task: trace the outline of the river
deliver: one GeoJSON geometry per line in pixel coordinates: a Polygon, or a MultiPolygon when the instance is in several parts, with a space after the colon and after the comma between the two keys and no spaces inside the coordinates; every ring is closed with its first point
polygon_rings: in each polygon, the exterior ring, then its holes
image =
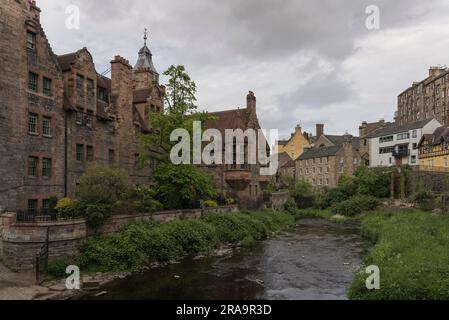
{"type": "Polygon", "coordinates": [[[127,299],[136,300],[147,299],[151,300],[164,299],[168,300],[185,299],[201,300],[206,299],[240,299],[245,300],[256,299],[309,300],[342,300],[347,299],[346,291],[362,262],[362,258],[370,245],[359,236],[358,227],[354,224],[338,224],[320,219],[303,219],[298,222],[297,226],[281,233],[275,237],[257,244],[253,248],[239,250],[230,256],[205,258],[200,260],[186,259],[180,263],[134,275],[124,279],[115,280],[103,287],[100,291],[108,291],[107,296],[95,297],[95,291],[82,299],[127,299]]]}

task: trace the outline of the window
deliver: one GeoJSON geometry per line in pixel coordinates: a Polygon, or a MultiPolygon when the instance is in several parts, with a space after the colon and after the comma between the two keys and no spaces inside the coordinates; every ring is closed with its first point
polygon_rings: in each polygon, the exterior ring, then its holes
{"type": "Polygon", "coordinates": [[[86,126],[90,128],[92,128],[93,124],[93,112],[90,110],[87,111],[86,122],[86,126]]]}
{"type": "Polygon", "coordinates": [[[87,161],[93,161],[94,159],[94,150],[93,146],[89,146],[89,144],[86,149],[86,157],[87,161]]]}
{"type": "Polygon", "coordinates": [[[99,86],[97,92],[98,100],[99,100],[106,103],[109,103],[109,97],[107,89],[100,87],[99,86]]]}
{"type": "Polygon", "coordinates": [[[42,163],[42,176],[45,178],[51,178],[51,176],[52,160],[49,158],[43,158],[42,163]]]}
{"type": "Polygon", "coordinates": [[[44,77],[43,80],[43,94],[47,96],[51,96],[52,94],[52,80],[48,78],[44,77]]]}
{"type": "Polygon", "coordinates": [[[89,109],[93,109],[94,107],[93,103],[94,101],[94,84],[93,80],[89,79],[87,79],[87,106],[89,109]]]}
{"type": "Polygon", "coordinates": [[[28,88],[28,89],[34,92],[37,92],[38,88],[38,75],[34,73],[30,72],[29,71],[28,88]]]}
{"type": "Polygon", "coordinates": [[[31,177],[37,177],[37,173],[38,159],[37,157],[29,157],[28,160],[28,176],[31,177]]]}
{"type": "Polygon", "coordinates": [[[81,75],[77,75],[76,78],[76,87],[78,92],[81,93],[82,93],[84,82],[84,77],[81,75]]]}
{"type": "Polygon", "coordinates": [[[32,32],[28,31],[27,34],[27,48],[31,50],[35,50],[36,46],[36,34],[32,32]]]}
{"type": "Polygon", "coordinates": [[[81,162],[82,161],[83,161],[84,154],[83,150],[84,152],[84,146],[81,144],[77,144],[76,147],[76,160],[81,162]]]}
{"type": "Polygon", "coordinates": [[[83,124],[83,114],[80,112],[76,112],[76,124],[81,125],[83,124]]]}
{"type": "Polygon", "coordinates": [[[410,133],[406,132],[408,133],[402,133],[397,135],[397,140],[401,140],[410,139],[410,133]]]}
{"type": "Polygon", "coordinates": [[[113,149],[109,149],[109,153],[107,154],[109,154],[108,159],[109,157],[109,163],[111,166],[114,165],[115,161],[115,151],[113,149]]]}
{"type": "Polygon", "coordinates": [[[29,200],[28,201],[28,213],[34,215],[37,213],[38,201],[37,199],[31,199],[29,200]]]}
{"type": "Polygon", "coordinates": [[[411,162],[412,164],[416,164],[416,156],[414,155],[412,156],[411,157],[411,162]]]}
{"type": "Polygon", "coordinates": [[[43,199],[42,202],[42,209],[46,212],[48,212],[50,209],[51,200],[49,199],[43,199]]]}
{"type": "Polygon", "coordinates": [[[385,147],[379,148],[379,154],[388,154],[393,152],[395,148],[396,147],[391,146],[393,147],[385,147]]]}
{"type": "Polygon", "coordinates": [[[412,135],[413,138],[417,138],[417,130],[413,130],[412,135]]]}
{"type": "Polygon", "coordinates": [[[391,134],[391,136],[387,136],[381,137],[379,138],[379,142],[382,143],[389,142],[394,140],[394,138],[391,134]]]}
{"type": "Polygon", "coordinates": [[[413,143],[413,148],[414,150],[418,149],[418,144],[417,143],[413,143]]]}
{"type": "Polygon", "coordinates": [[[36,135],[38,134],[37,126],[38,122],[38,115],[34,113],[29,113],[28,120],[28,130],[29,134],[36,135]]]}
{"type": "Polygon", "coordinates": [[[51,137],[51,118],[49,117],[43,117],[42,126],[43,132],[42,130],[43,136],[47,137],[51,137]]]}

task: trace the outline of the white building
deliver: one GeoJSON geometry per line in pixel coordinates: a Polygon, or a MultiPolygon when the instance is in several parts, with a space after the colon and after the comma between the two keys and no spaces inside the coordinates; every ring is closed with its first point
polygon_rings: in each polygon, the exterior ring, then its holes
{"type": "Polygon", "coordinates": [[[421,139],[424,134],[431,134],[441,125],[436,119],[429,119],[403,125],[389,124],[372,132],[368,136],[369,154],[370,162],[369,160],[370,167],[388,166],[409,164],[410,165],[418,165],[418,145],[421,139]]]}

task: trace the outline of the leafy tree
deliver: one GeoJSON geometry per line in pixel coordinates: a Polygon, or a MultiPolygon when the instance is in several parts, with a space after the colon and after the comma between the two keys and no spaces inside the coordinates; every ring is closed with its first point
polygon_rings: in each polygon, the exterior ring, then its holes
{"type": "Polygon", "coordinates": [[[388,169],[387,171],[383,168],[369,168],[362,166],[356,170],[355,174],[355,178],[357,181],[357,193],[361,194],[370,195],[380,198],[384,198],[389,197],[390,193],[391,172],[388,169]]]}
{"type": "Polygon", "coordinates": [[[301,180],[295,185],[294,189],[291,194],[296,203],[296,204],[299,209],[303,209],[313,207],[315,203],[315,197],[313,189],[311,185],[304,180],[301,180]]]}
{"type": "Polygon", "coordinates": [[[172,66],[163,74],[169,77],[166,87],[166,98],[165,96],[166,107],[163,112],[151,114],[150,121],[152,132],[141,137],[145,152],[141,156],[141,163],[145,163],[146,160],[155,160],[160,163],[170,163],[170,153],[172,149],[177,143],[170,141],[170,137],[173,131],[177,129],[185,129],[192,137],[193,125],[193,121],[204,121],[210,118],[207,113],[197,111],[196,100],[196,85],[187,73],[184,66],[172,66]]]}
{"type": "Polygon", "coordinates": [[[192,165],[161,164],[161,165],[157,167],[154,173],[154,179],[157,184],[157,196],[161,202],[165,205],[166,209],[177,209],[197,207],[200,201],[214,199],[216,196],[216,191],[209,178],[206,174],[202,172],[196,167],[192,165]]]}

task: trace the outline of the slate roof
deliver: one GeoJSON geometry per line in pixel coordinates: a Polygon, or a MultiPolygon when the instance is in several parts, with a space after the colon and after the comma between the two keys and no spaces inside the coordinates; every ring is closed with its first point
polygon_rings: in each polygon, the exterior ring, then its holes
{"type": "Polygon", "coordinates": [[[215,129],[219,130],[223,137],[225,137],[225,129],[241,129],[245,131],[247,128],[247,108],[237,109],[209,113],[209,115],[217,119],[206,121],[203,126],[204,129],[215,129]]]}
{"type": "Polygon", "coordinates": [[[445,126],[438,127],[434,132],[433,134],[424,134],[422,138],[420,143],[423,141],[427,141],[431,144],[437,145],[444,141],[448,141],[449,139],[449,125],[445,125],[445,126]]]}
{"type": "Polygon", "coordinates": [[[379,129],[375,130],[368,135],[368,138],[373,138],[390,135],[405,132],[407,132],[411,130],[422,128],[434,119],[427,119],[425,120],[417,121],[417,122],[400,125],[391,124],[379,129]]]}
{"type": "Polygon", "coordinates": [[[71,65],[76,58],[76,52],[66,54],[57,56],[57,60],[59,64],[62,71],[67,71],[71,69],[71,65]]]}
{"type": "MultiPolygon", "coordinates": [[[[341,136],[330,136],[326,135],[331,142],[336,143],[336,145],[327,147],[320,147],[312,148],[305,150],[301,156],[296,160],[305,160],[309,159],[326,157],[331,156],[335,156],[340,150],[343,146],[345,139],[345,135],[341,136]]],[[[360,142],[358,137],[347,136],[351,138],[351,143],[354,150],[358,150],[360,142]]]]}

